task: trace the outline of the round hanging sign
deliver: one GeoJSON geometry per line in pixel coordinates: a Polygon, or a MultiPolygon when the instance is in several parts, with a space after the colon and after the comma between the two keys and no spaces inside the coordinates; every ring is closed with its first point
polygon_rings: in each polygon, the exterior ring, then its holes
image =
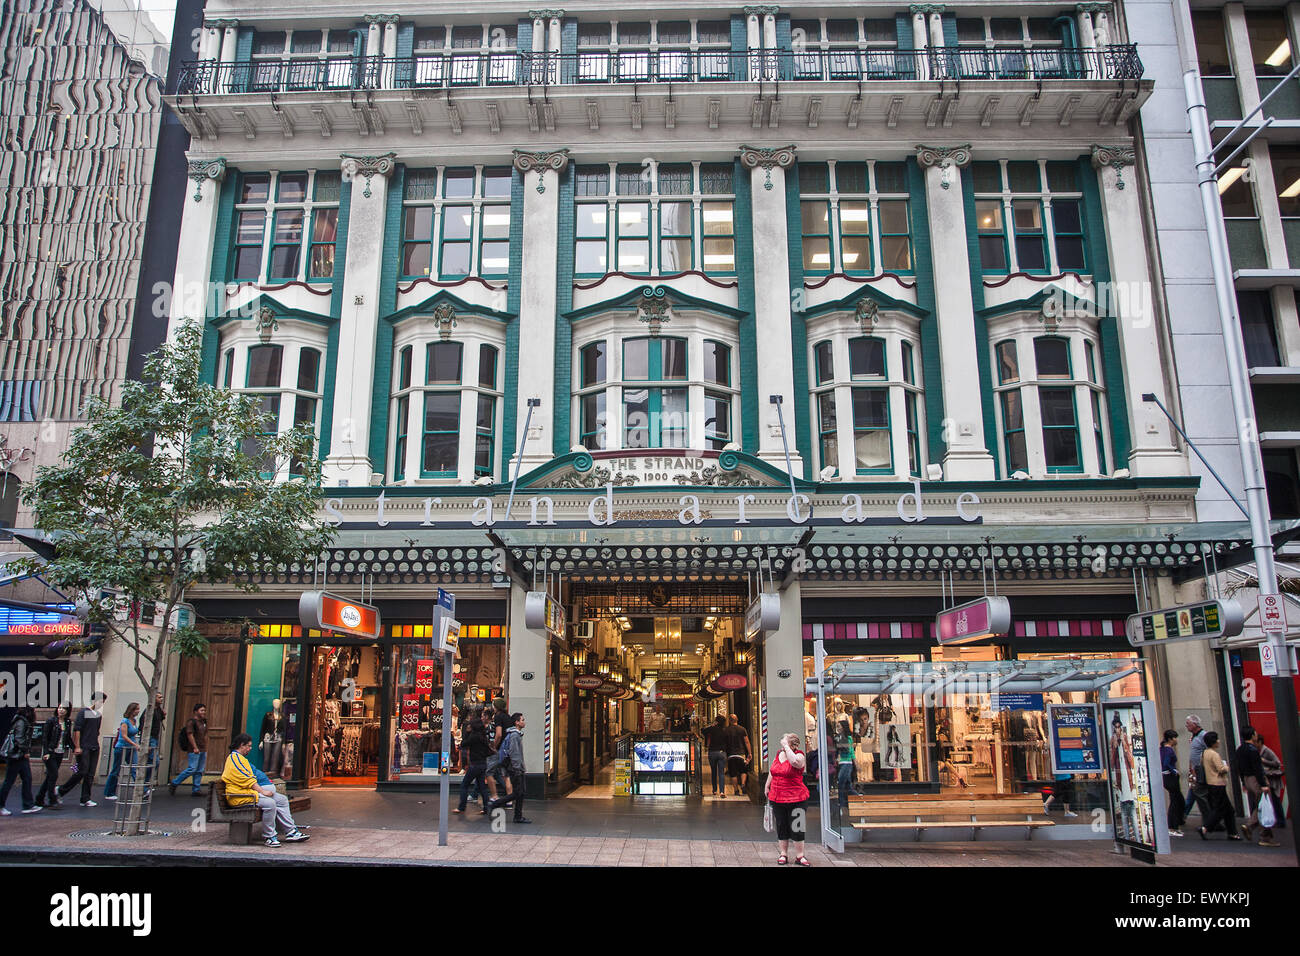
{"type": "Polygon", "coordinates": [[[603,678],[598,675],[582,675],[574,678],[574,688],[582,690],[592,690],[600,688],[605,682],[603,678]]]}
{"type": "Polygon", "coordinates": [[[708,685],[713,689],[721,691],[732,691],[744,689],[747,685],[747,679],[743,674],[722,674],[708,685]]]}

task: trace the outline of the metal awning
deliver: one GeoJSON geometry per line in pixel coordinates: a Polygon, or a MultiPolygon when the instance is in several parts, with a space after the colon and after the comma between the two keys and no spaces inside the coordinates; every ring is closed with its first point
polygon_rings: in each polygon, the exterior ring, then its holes
{"type": "MultiPolygon", "coordinates": [[[[939,698],[948,694],[1003,694],[1093,692],[1141,670],[1140,664],[1132,659],[1066,659],[1053,660],[889,662],[875,661],[838,661],[828,667],[822,675],[823,693],[860,695],[901,694],[939,698]]],[[[805,681],[807,692],[817,693],[819,682],[817,676],[805,681]]]]}

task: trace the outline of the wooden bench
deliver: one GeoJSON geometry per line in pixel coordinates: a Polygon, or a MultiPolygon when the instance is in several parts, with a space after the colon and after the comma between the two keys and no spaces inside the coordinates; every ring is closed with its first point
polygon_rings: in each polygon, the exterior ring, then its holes
{"type": "MultiPolygon", "coordinates": [[[[226,800],[226,783],[219,779],[211,785],[209,796],[208,822],[229,824],[228,843],[244,845],[260,841],[261,810],[254,804],[231,806],[226,800]]],[[[294,814],[311,809],[311,800],[309,796],[289,797],[290,813],[294,814]]]]}
{"type": "Polygon", "coordinates": [[[1036,794],[1022,795],[996,795],[949,797],[941,795],[919,795],[891,798],[850,797],[848,816],[857,820],[851,825],[858,830],[911,830],[919,842],[922,830],[975,830],[1002,828],[1025,828],[1025,839],[1031,839],[1033,829],[1055,825],[1053,821],[1042,818],[1042,798],[1036,794]]]}

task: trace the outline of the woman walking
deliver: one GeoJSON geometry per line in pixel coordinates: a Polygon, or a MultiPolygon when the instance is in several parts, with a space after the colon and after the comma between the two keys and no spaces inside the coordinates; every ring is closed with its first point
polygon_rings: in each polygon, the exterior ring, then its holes
{"type": "Polygon", "coordinates": [[[1202,757],[1202,769],[1204,773],[1204,781],[1209,790],[1210,815],[1199,829],[1202,839],[1208,840],[1208,831],[1218,823],[1224,823],[1230,841],[1239,841],[1243,839],[1237,832],[1234,807],[1227,793],[1229,770],[1226,763],[1216,750],[1220,735],[1212,731],[1204,734],[1205,750],[1202,757]]]}
{"type": "Polygon", "coordinates": [[[42,809],[33,799],[29,756],[36,715],[30,706],[19,708],[14,717],[0,753],[6,759],[6,772],[3,785],[0,789],[0,816],[12,815],[5,804],[15,779],[21,779],[22,814],[37,813],[42,809]]]}
{"type": "Polygon", "coordinates": [[[1160,749],[1162,772],[1162,781],[1168,797],[1167,826],[1171,836],[1182,836],[1182,827],[1185,821],[1186,809],[1181,787],[1175,743],[1178,737],[1178,731],[1169,729],[1164,732],[1160,749]]]}
{"type": "MultiPolygon", "coordinates": [[[[108,802],[118,800],[116,793],[122,763],[128,756],[128,750],[138,749],[139,728],[135,719],[140,710],[140,705],[133,702],[127,707],[119,724],[116,738],[114,742],[112,761],[106,783],[104,797],[108,802]]],[[[132,779],[134,779],[134,769],[132,769],[132,779]]],[[[130,762],[134,764],[133,757],[130,762]]]]}
{"type": "Polygon", "coordinates": [[[803,779],[807,757],[797,748],[798,735],[786,734],[780,740],[781,751],[772,762],[765,785],[765,793],[772,808],[780,853],[776,863],[784,866],[788,861],[788,845],[791,840],[795,842],[796,862],[802,866],[811,865],[803,851],[807,826],[804,803],[810,795],[803,779]]]}
{"type": "Polygon", "coordinates": [[[39,791],[36,796],[36,804],[43,806],[56,806],[62,803],[57,790],[59,772],[64,756],[72,750],[70,704],[65,703],[58,707],[55,715],[49,718],[42,727],[43,747],[42,759],[45,769],[45,778],[39,791]]]}

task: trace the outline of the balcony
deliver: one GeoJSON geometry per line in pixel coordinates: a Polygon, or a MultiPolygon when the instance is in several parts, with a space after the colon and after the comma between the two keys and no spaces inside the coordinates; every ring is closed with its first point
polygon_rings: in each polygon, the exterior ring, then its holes
{"type": "Polygon", "coordinates": [[[462,137],[463,143],[499,146],[503,135],[522,141],[529,135],[564,129],[566,142],[575,149],[613,137],[621,130],[742,127],[753,130],[838,124],[850,130],[876,129],[890,143],[962,122],[1020,137],[1032,125],[1055,137],[1065,126],[1123,128],[1154,89],[1132,44],[1089,50],[1067,48],[949,49],[929,51],[869,50],[733,53],[727,50],[587,51],[566,55],[487,51],[418,51],[408,57],[291,57],[235,62],[208,61],[181,65],[176,89],[166,98],[193,137],[213,143],[226,137],[295,136],[318,128],[322,138],[338,132],[362,148],[364,141],[401,133],[462,137]]]}
{"type": "Polygon", "coordinates": [[[367,90],[432,90],[480,87],[625,84],[638,83],[789,82],[959,80],[1140,80],[1144,69],[1133,44],[1088,50],[1059,48],[1015,49],[963,49],[920,51],[873,50],[736,53],[725,51],[675,51],[583,52],[575,54],[493,53],[418,53],[408,57],[300,58],[237,62],[207,61],[182,65],[175,93],[179,96],[367,90]]]}

